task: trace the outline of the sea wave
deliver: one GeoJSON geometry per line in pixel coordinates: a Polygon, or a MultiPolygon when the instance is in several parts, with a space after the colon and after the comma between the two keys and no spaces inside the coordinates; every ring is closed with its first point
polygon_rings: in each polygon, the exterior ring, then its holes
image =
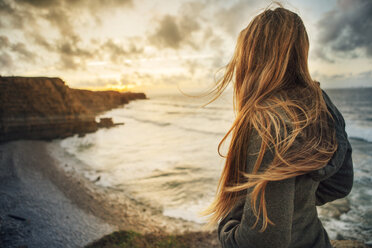
{"type": "Polygon", "coordinates": [[[355,123],[346,123],[346,131],[350,139],[351,138],[357,139],[369,142],[372,142],[372,126],[368,126],[362,125],[355,123]]]}
{"type": "Polygon", "coordinates": [[[147,119],[143,119],[132,116],[127,116],[127,118],[130,118],[136,121],[144,123],[148,123],[159,126],[168,126],[172,124],[169,122],[164,122],[158,121],[147,119]]]}
{"type": "MultiPolygon", "coordinates": [[[[198,126],[200,127],[198,129],[197,127],[183,126],[184,125],[178,123],[164,122],[163,121],[150,119],[140,118],[132,116],[125,116],[125,118],[131,119],[135,121],[143,123],[150,124],[162,127],[172,126],[179,129],[190,132],[195,132],[210,135],[224,136],[225,135],[227,131],[215,131],[211,130],[211,125],[198,126]]],[[[204,119],[208,119],[211,121],[215,121],[219,119],[211,119],[207,117],[204,119]]],[[[218,121],[223,121],[227,122],[227,120],[223,120],[221,119],[218,121]]]]}
{"type": "Polygon", "coordinates": [[[203,104],[193,104],[187,103],[181,104],[183,103],[164,102],[157,102],[155,101],[151,104],[158,105],[169,106],[174,107],[188,109],[204,109],[223,110],[229,110],[233,109],[229,107],[217,106],[204,106],[203,108],[203,104]]]}
{"type": "Polygon", "coordinates": [[[212,135],[223,136],[227,133],[225,132],[223,132],[211,131],[198,129],[186,127],[181,126],[177,126],[177,127],[186,131],[196,132],[199,133],[212,135]]]}

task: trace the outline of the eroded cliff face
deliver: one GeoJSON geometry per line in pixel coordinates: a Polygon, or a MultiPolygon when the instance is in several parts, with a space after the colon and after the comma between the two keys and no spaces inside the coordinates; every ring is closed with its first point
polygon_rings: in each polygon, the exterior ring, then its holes
{"type": "Polygon", "coordinates": [[[50,139],[67,137],[77,133],[82,134],[96,131],[98,127],[94,116],[102,111],[106,111],[119,106],[135,99],[147,99],[144,93],[130,93],[132,92],[121,93],[113,91],[104,91],[96,92],[87,90],[71,89],[59,78],[51,78],[39,77],[35,78],[23,77],[0,77],[0,142],[21,139],[50,139]]]}

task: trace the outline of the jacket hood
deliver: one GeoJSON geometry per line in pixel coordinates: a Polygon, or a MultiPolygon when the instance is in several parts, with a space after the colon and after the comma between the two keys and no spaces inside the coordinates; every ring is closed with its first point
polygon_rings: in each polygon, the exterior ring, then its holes
{"type": "Polygon", "coordinates": [[[335,121],[336,139],[338,143],[338,147],[333,156],[327,164],[322,168],[309,173],[310,176],[316,181],[321,181],[326,179],[336,173],[341,167],[344,162],[348,149],[350,149],[350,144],[347,135],[345,131],[345,123],[344,119],[341,114],[336,107],[332,102],[327,94],[322,90],[324,100],[330,113],[331,113],[335,121]]]}

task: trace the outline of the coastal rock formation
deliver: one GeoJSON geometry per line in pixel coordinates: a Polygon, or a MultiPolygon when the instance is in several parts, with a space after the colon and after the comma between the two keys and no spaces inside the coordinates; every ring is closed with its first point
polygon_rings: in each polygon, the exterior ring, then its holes
{"type": "Polygon", "coordinates": [[[70,89],[60,78],[33,77],[0,77],[0,142],[21,139],[44,139],[48,140],[56,138],[62,138],[70,136],[74,134],[82,134],[96,131],[99,127],[94,118],[98,113],[112,109],[136,99],[146,99],[145,94],[128,92],[123,93],[112,91],[94,91],[75,89],[70,89]]]}
{"type": "Polygon", "coordinates": [[[70,94],[86,108],[90,112],[95,114],[115,108],[118,106],[125,104],[132,100],[139,99],[146,99],[146,95],[144,93],[140,93],[126,92],[122,93],[115,91],[95,91],[75,89],[70,89],[70,94]]]}

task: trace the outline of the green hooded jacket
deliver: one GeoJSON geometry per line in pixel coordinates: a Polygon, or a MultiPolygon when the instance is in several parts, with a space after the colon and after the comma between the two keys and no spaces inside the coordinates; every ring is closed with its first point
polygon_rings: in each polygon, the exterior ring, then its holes
{"type": "MultiPolygon", "coordinates": [[[[267,205],[267,212],[270,219],[275,225],[269,225],[264,232],[260,232],[261,224],[251,229],[256,220],[251,208],[249,190],[244,198],[238,201],[226,217],[221,220],[218,225],[218,237],[223,248],[325,248],[332,247],[327,234],[317,214],[316,206],[347,196],[351,190],[353,182],[353,164],[351,155],[352,149],[345,131],[345,122],[341,114],[331,101],[327,94],[323,90],[323,97],[335,121],[336,137],[338,144],[338,148],[331,159],[325,167],[307,174],[279,181],[272,181],[268,183],[265,192],[265,197],[267,205]]],[[[258,152],[260,143],[258,137],[250,139],[249,153],[258,152]]],[[[261,167],[267,166],[273,158],[273,153],[265,152],[261,167]]],[[[247,160],[247,172],[251,171],[255,162],[255,156],[247,160]]]]}

